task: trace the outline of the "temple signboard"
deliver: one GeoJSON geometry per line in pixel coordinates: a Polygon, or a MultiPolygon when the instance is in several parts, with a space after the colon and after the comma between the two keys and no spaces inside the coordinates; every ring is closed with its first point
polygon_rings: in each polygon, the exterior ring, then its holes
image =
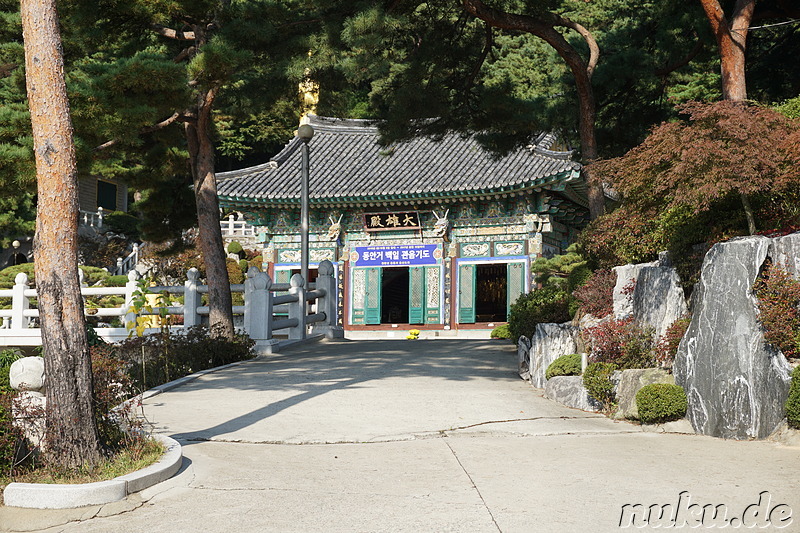
{"type": "Polygon", "coordinates": [[[379,246],[354,247],[356,248],[349,256],[354,265],[359,267],[368,266],[408,266],[437,265],[442,256],[442,250],[437,244],[425,244],[421,245],[379,246]]]}
{"type": "Polygon", "coordinates": [[[405,212],[364,213],[364,224],[366,232],[401,230],[417,230],[421,229],[419,214],[415,211],[409,211],[405,212]]]}

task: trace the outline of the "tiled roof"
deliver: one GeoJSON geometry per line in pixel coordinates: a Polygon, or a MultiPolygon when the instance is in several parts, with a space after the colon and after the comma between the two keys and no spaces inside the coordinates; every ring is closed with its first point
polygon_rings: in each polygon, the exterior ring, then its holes
{"type": "MultiPolygon", "coordinates": [[[[309,144],[311,150],[310,177],[310,198],[312,203],[325,203],[346,200],[376,201],[415,197],[458,196],[552,186],[562,190],[565,182],[577,185],[581,182],[579,163],[572,161],[570,152],[557,152],[549,150],[553,140],[552,135],[540,135],[534,145],[497,157],[483,149],[474,138],[451,133],[438,142],[428,138],[419,138],[385,147],[378,145],[378,131],[371,121],[339,119],[311,116],[311,123],[315,133],[309,144]]],[[[296,136],[268,163],[244,169],[217,174],[219,199],[240,204],[269,202],[292,203],[299,201],[301,168],[301,140],[296,136]]]]}

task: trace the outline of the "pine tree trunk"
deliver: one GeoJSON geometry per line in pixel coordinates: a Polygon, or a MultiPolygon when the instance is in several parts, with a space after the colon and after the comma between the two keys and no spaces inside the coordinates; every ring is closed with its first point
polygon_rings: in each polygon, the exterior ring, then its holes
{"type": "Polygon", "coordinates": [[[742,101],[747,99],[745,64],[746,41],[749,27],[755,7],[755,0],[737,0],[734,6],[734,10],[729,22],[718,0],[700,0],[718,44],[720,56],[723,100],[742,101]]]}
{"type": "Polygon", "coordinates": [[[34,245],[35,271],[47,383],[47,410],[46,415],[47,453],[53,462],[67,468],[96,463],[102,455],[92,401],[92,374],[77,267],[77,239],[78,207],[75,151],[64,76],[63,61],[55,0],[21,0],[21,12],[25,50],[27,91],[32,125],[37,173],[38,203],[34,245]]]}
{"type": "MultiPolygon", "coordinates": [[[[506,12],[489,7],[480,0],[462,0],[462,5],[467,12],[495,27],[510,30],[527,32],[544,40],[554,49],[567,64],[574,76],[579,100],[579,133],[581,142],[582,162],[588,166],[596,160],[598,154],[595,132],[596,108],[591,80],[591,76],[597,56],[598,50],[590,32],[578,24],[548,12],[543,12],[536,15],[521,15],[506,12]],[[593,58],[588,65],[576,50],[556,28],[556,26],[569,27],[579,32],[593,51],[593,58]]],[[[587,180],[590,219],[594,219],[605,213],[605,201],[602,185],[598,180],[592,178],[590,168],[585,168],[587,180]]]]}
{"type": "Polygon", "coordinates": [[[187,122],[185,126],[193,177],[198,220],[200,245],[204,260],[208,285],[209,319],[212,334],[230,339],[234,334],[231,294],[219,216],[219,206],[214,168],[214,148],[210,137],[211,125],[211,113],[215,94],[215,90],[207,90],[198,96],[196,121],[187,122]]]}

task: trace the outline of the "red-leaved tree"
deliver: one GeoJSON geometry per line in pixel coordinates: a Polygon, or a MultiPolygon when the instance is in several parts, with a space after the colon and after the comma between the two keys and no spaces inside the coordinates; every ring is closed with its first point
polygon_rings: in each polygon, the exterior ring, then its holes
{"type": "Polygon", "coordinates": [[[594,170],[603,180],[612,183],[628,205],[634,205],[644,209],[655,206],[663,209],[688,207],[696,212],[708,211],[720,200],[739,196],[747,217],[750,234],[756,231],[755,216],[748,200],[750,196],[792,194],[800,187],[800,176],[796,171],[800,158],[800,121],[790,119],[771,109],[739,102],[723,101],[711,104],[692,102],[680,106],[685,119],[659,125],[644,142],[621,157],[597,163],[594,170]]]}

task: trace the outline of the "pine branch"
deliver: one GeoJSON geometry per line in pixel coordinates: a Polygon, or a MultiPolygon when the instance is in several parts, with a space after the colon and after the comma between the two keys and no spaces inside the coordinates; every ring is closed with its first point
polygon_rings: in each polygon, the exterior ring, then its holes
{"type": "Polygon", "coordinates": [[[703,49],[703,42],[698,38],[693,48],[686,56],[664,67],[655,70],[655,75],[659,77],[664,77],[690,63],[703,49]]]}
{"type": "Polygon", "coordinates": [[[177,40],[194,41],[195,39],[195,32],[191,31],[190,32],[186,32],[169,28],[159,24],[152,24],[151,27],[157,33],[165,37],[177,40]]]}
{"type": "MultiPolygon", "coordinates": [[[[143,135],[160,130],[170,125],[179,120],[186,120],[190,118],[187,114],[175,112],[173,115],[162,121],[151,126],[143,128],[139,131],[139,135],[143,135]]],[[[120,141],[117,139],[112,139],[96,147],[93,151],[101,151],[114,146],[120,141]]]]}

